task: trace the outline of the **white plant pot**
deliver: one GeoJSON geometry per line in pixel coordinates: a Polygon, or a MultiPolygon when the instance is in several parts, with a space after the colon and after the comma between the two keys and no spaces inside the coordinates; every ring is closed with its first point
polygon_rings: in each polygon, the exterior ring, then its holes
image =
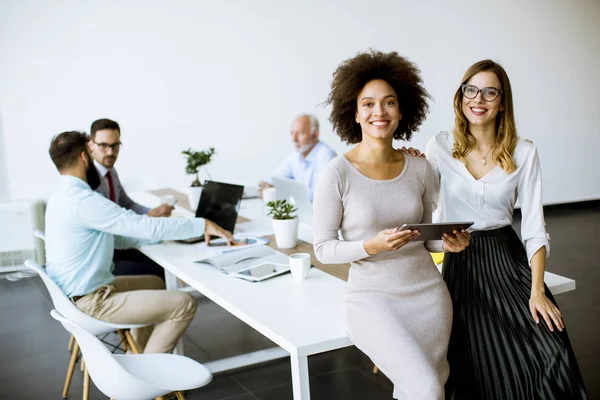
{"type": "Polygon", "coordinates": [[[296,247],[298,237],[298,233],[299,221],[297,217],[289,220],[279,220],[273,219],[273,223],[274,231],[277,247],[281,249],[287,249],[296,247]]]}
{"type": "Polygon", "coordinates": [[[201,187],[189,187],[188,190],[188,200],[190,205],[190,209],[195,212],[197,207],[198,206],[202,191],[203,187],[199,186],[201,187]]]}

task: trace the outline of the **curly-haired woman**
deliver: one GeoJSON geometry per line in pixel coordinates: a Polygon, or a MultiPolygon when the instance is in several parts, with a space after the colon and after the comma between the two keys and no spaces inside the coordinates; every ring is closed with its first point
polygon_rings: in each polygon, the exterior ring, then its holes
{"type": "MultiPolygon", "coordinates": [[[[406,155],[393,148],[393,139],[408,140],[423,121],[428,110],[427,95],[416,67],[398,54],[369,51],[343,62],[335,72],[328,101],[332,106],[330,121],[339,136],[348,144],[358,144],[345,154],[334,159],[323,170],[315,189],[313,237],[316,257],[323,263],[352,263],[344,300],[346,331],[355,345],[369,356],[394,384],[394,397],[398,399],[422,400],[443,399],[444,387],[448,374],[447,347],[451,329],[452,309],[448,291],[423,241],[418,241],[418,231],[399,231],[398,227],[406,223],[426,223],[431,221],[434,170],[425,159],[406,155]],[[341,229],[342,241],[337,235],[341,229]]],[[[469,244],[469,233],[456,231],[456,236],[444,238],[443,247],[446,251],[461,251],[469,244]]]]}
{"type": "Polygon", "coordinates": [[[547,400],[588,399],[584,384],[556,302],[544,282],[545,261],[549,248],[543,213],[540,164],[535,144],[517,137],[514,115],[511,85],[505,69],[489,59],[473,64],[467,71],[454,97],[455,126],[452,134],[440,133],[430,141],[426,153],[440,179],[441,186],[438,204],[440,220],[474,220],[471,244],[463,253],[447,255],[444,260],[443,276],[448,285],[454,308],[454,319],[449,349],[450,377],[446,393],[448,397],[455,391],[454,399],[519,400],[547,400]],[[522,214],[521,231],[524,245],[511,227],[513,212],[518,197],[522,214]]]}

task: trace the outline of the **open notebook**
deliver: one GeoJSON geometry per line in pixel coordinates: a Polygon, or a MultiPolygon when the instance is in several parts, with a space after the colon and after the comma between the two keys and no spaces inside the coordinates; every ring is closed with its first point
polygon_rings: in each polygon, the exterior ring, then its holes
{"type": "Polygon", "coordinates": [[[240,249],[233,249],[202,259],[195,261],[198,263],[207,263],[217,268],[222,272],[226,274],[232,274],[259,264],[267,262],[284,265],[288,266],[288,256],[274,250],[267,246],[262,245],[240,249]]]}

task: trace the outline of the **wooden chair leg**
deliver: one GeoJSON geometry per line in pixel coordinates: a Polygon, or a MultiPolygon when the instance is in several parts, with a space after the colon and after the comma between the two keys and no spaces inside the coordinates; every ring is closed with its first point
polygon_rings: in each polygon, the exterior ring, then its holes
{"type": "Polygon", "coordinates": [[[139,348],[137,346],[129,330],[128,330],[124,332],[126,338],[129,346],[133,354],[140,354],[139,348]]]}
{"type": "Polygon", "coordinates": [[[73,374],[77,361],[79,350],[79,346],[77,342],[74,342],[71,358],[68,368],[65,383],[63,390],[62,397],[67,399],[69,389],[71,382],[73,374]]]}
{"type": "Polygon", "coordinates": [[[89,400],[90,396],[90,377],[88,372],[87,367],[84,367],[83,388],[83,400],[89,400]]]}
{"type": "Polygon", "coordinates": [[[176,396],[178,400],[185,400],[185,397],[183,393],[178,391],[177,393],[176,391],[176,396]]]}
{"type": "Polygon", "coordinates": [[[73,335],[71,335],[69,341],[68,346],[68,350],[71,351],[73,350],[74,343],[75,339],[73,335]]]}
{"type": "Polygon", "coordinates": [[[83,353],[82,355],[80,367],[81,372],[84,372],[85,368],[85,361],[83,357],[83,353]]]}
{"type": "Polygon", "coordinates": [[[127,352],[128,349],[127,340],[123,330],[118,330],[117,332],[120,338],[120,341],[123,346],[125,352],[127,352]]]}
{"type": "Polygon", "coordinates": [[[372,372],[374,374],[378,374],[379,370],[377,366],[374,366],[372,372]]]}

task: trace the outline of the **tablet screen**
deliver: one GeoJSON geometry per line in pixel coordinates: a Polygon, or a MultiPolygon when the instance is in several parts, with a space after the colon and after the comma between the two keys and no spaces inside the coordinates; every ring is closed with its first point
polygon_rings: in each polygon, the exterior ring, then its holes
{"type": "Polygon", "coordinates": [[[441,223],[419,224],[406,224],[399,228],[402,230],[417,230],[421,233],[414,241],[420,241],[441,240],[445,233],[451,234],[455,230],[460,231],[468,228],[473,225],[473,221],[466,221],[462,222],[449,222],[441,223]]]}
{"type": "Polygon", "coordinates": [[[237,272],[237,275],[241,275],[258,279],[277,273],[284,272],[288,270],[290,266],[280,264],[272,263],[265,263],[263,264],[257,265],[248,269],[237,272]]]}

